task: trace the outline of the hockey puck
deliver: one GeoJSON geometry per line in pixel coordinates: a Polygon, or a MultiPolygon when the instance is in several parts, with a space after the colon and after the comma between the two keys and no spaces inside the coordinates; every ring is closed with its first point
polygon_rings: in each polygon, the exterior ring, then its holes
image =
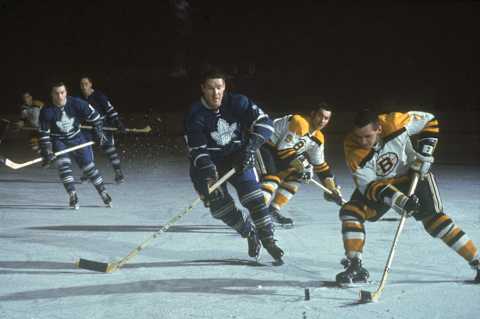
{"type": "Polygon", "coordinates": [[[304,291],[304,300],[306,301],[310,300],[310,293],[309,288],[305,288],[304,291]]]}

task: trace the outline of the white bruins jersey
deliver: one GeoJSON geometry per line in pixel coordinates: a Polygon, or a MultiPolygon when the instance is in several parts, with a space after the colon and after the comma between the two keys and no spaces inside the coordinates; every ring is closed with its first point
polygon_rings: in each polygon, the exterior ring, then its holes
{"type": "Polygon", "coordinates": [[[415,111],[411,111],[406,113],[396,113],[383,114],[378,117],[382,130],[380,139],[372,149],[365,149],[356,144],[352,135],[347,135],[344,145],[345,156],[347,164],[352,173],[355,184],[359,191],[370,199],[375,199],[375,193],[369,194],[378,187],[371,187],[371,183],[377,181],[386,181],[396,178],[401,177],[406,175],[412,162],[415,160],[415,153],[410,137],[420,133],[438,133],[438,123],[432,114],[424,112],[415,111]]]}
{"type": "Polygon", "coordinates": [[[21,106],[21,112],[20,117],[22,120],[27,122],[30,126],[35,128],[39,128],[39,118],[40,110],[43,105],[44,104],[40,101],[34,100],[32,104],[33,105],[26,105],[26,104],[21,106]]]}
{"type": "Polygon", "coordinates": [[[290,157],[294,158],[299,155],[303,154],[307,155],[308,160],[314,167],[314,171],[318,173],[329,169],[328,165],[325,161],[324,154],[324,146],[325,138],[323,134],[320,130],[316,130],[310,133],[310,125],[307,119],[300,115],[287,115],[286,116],[273,120],[274,132],[269,141],[270,144],[274,145],[277,151],[277,156],[282,160],[290,157]]]}

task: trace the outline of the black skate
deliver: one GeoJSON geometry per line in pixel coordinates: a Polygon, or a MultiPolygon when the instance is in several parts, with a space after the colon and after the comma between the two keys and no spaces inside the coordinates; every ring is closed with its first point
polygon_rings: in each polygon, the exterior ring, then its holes
{"type": "Polygon", "coordinates": [[[252,257],[258,258],[259,256],[260,251],[261,247],[261,244],[255,231],[253,230],[252,230],[247,237],[248,245],[248,254],[251,258],[252,257]]]}
{"type": "Polygon", "coordinates": [[[273,222],[280,225],[281,226],[286,228],[290,228],[293,227],[293,220],[280,214],[278,210],[274,209],[271,209],[271,213],[273,222]]]}
{"type": "Polygon", "coordinates": [[[115,169],[115,175],[114,179],[116,183],[116,184],[120,184],[124,182],[125,180],[123,173],[121,169],[115,169]]]}
{"type": "Polygon", "coordinates": [[[362,267],[362,263],[361,258],[355,257],[350,259],[346,258],[341,261],[341,264],[347,269],[344,271],[339,273],[336,277],[336,281],[339,286],[346,286],[363,283],[368,283],[369,273],[366,269],[362,267]]]}
{"type": "Polygon", "coordinates": [[[283,258],[284,252],[281,248],[276,245],[276,241],[275,240],[271,238],[266,238],[268,239],[261,239],[263,246],[272,257],[275,260],[274,265],[282,265],[283,263],[282,256],[283,258]]]}
{"type": "Polygon", "coordinates": [[[77,193],[74,191],[70,192],[69,193],[69,207],[73,209],[78,210],[79,208],[79,203],[77,193]]]}
{"type": "Polygon", "coordinates": [[[477,271],[476,278],[475,276],[474,282],[476,283],[480,283],[480,260],[478,259],[474,259],[474,260],[470,262],[470,266],[475,270],[477,271]]]}
{"type": "Polygon", "coordinates": [[[102,200],[107,207],[111,208],[112,206],[112,199],[108,193],[104,190],[99,193],[102,199],[102,200]]]}

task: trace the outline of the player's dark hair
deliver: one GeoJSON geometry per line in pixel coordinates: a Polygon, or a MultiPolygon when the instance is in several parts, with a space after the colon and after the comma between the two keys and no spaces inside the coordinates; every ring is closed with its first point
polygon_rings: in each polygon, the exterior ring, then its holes
{"type": "Polygon", "coordinates": [[[353,123],[355,128],[361,128],[366,126],[372,123],[375,127],[379,125],[378,119],[378,115],[376,113],[369,109],[362,109],[361,111],[357,112],[354,118],[353,123]]]}
{"type": "Polygon", "coordinates": [[[324,101],[321,102],[311,108],[311,112],[315,112],[315,113],[323,110],[325,111],[329,111],[333,113],[335,108],[334,106],[324,101]]]}
{"type": "Polygon", "coordinates": [[[62,81],[58,81],[60,82],[53,82],[50,87],[51,87],[51,89],[59,87],[64,86],[66,87],[65,83],[62,81]]]}
{"type": "Polygon", "coordinates": [[[220,78],[226,81],[226,73],[222,70],[219,68],[210,66],[206,68],[201,72],[200,83],[203,84],[208,80],[211,79],[216,79],[220,78]]]}

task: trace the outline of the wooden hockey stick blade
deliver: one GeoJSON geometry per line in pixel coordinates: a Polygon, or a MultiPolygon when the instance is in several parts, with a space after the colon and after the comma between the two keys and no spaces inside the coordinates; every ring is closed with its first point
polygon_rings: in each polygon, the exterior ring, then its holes
{"type": "MultiPolygon", "coordinates": [[[[12,161],[5,157],[3,161],[5,165],[6,166],[15,170],[28,166],[41,162],[42,162],[42,158],[41,157],[30,161],[22,163],[17,163],[12,161]]],[[[91,141],[69,148],[65,149],[61,151],[54,153],[57,156],[65,154],[85,147],[94,144],[94,143],[95,142],[91,141]]]]}
{"type": "Polygon", "coordinates": [[[79,268],[106,273],[110,273],[114,271],[118,268],[116,263],[106,263],[94,261],[86,259],[81,258],[76,262],[76,266],[79,268]]]}
{"type": "MultiPolygon", "coordinates": [[[[165,232],[174,224],[184,216],[190,212],[197,203],[201,201],[199,197],[197,199],[181,212],[169,220],[162,228],[151,235],[139,245],[132,250],[124,257],[120,260],[112,263],[106,263],[89,260],[80,258],[76,265],[80,268],[99,272],[108,273],[113,272],[119,269],[142,251],[145,247],[162,233],[165,232]]],[[[211,193],[219,187],[237,172],[233,167],[213,185],[209,187],[209,192],[211,193]]]]}

